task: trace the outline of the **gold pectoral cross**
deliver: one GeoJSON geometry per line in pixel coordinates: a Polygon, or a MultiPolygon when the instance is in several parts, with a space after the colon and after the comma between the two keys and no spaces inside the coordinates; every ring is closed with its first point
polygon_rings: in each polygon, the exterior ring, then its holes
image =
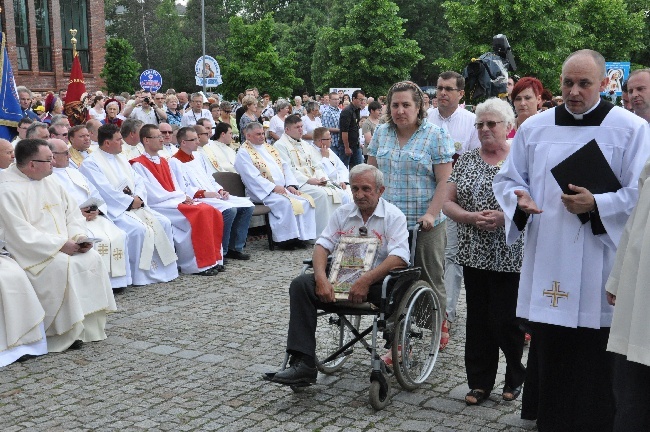
{"type": "Polygon", "coordinates": [[[543,295],[548,297],[552,297],[552,301],[551,306],[554,307],[558,307],[558,302],[559,298],[564,298],[568,299],[569,293],[560,290],[560,282],[556,281],[553,281],[553,286],[552,290],[544,290],[543,295]]]}
{"type": "Polygon", "coordinates": [[[61,234],[61,232],[57,223],[55,215],[52,213],[51,209],[59,205],[57,204],[49,204],[45,203],[42,209],[43,210],[47,211],[51,215],[55,225],[57,232],[57,234],[61,234]]]}

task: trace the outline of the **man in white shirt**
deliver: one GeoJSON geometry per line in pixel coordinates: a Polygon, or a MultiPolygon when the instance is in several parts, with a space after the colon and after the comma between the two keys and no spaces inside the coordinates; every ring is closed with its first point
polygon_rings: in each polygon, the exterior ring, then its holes
{"type": "Polygon", "coordinates": [[[124,117],[140,120],[144,124],[154,124],[156,125],[166,120],[167,116],[165,110],[157,106],[151,98],[151,93],[147,91],[143,91],[140,95],[137,95],[135,101],[129,101],[126,105],[123,114],[124,117]]]}
{"type": "Polygon", "coordinates": [[[192,126],[197,124],[198,119],[205,118],[209,120],[211,125],[211,128],[215,126],[214,119],[213,121],[211,112],[207,109],[203,108],[203,94],[198,92],[191,95],[190,109],[186,111],[181,120],[181,127],[192,126]]]}
{"type": "MultiPolygon", "coordinates": [[[[437,83],[437,91],[438,107],[431,109],[428,115],[428,121],[448,132],[454,141],[456,152],[454,159],[466,151],[480,147],[480,143],[475,125],[475,114],[459,107],[460,102],[464,95],[465,80],[463,76],[453,71],[447,71],[440,74],[437,83]]],[[[448,322],[453,323],[456,317],[456,308],[460,293],[463,274],[462,267],[457,263],[456,258],[458,251],[458,234],[456,222],[447,219],[447,243],[445,249],[445,271],[444,280],[447,299],[446,313],[448,322]]]]}

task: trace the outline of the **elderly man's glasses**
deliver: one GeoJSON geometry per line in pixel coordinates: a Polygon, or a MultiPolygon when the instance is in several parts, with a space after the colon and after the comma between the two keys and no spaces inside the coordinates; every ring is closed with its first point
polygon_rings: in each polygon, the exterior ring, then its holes
{"type": "Polygon", "coordinates": [[[481,130],[485,124],[488,128],[491,129],[495,128],[498,123],[504,123],[504,121],[488,121],[486,122],[479,122],[475,123],[475,126],[477,130],[481,130]]]}
{"type": "Polygon", "coordinates": [[[439,92],[442,92],[443,90],[448,93],[452,92],[453,91],[457,91],[460,89],[446,86],[438,86],[436,87],[439,92]]]}

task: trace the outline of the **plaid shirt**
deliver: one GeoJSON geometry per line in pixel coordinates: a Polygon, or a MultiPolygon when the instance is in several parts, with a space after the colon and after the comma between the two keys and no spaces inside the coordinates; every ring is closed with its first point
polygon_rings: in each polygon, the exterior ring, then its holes
{"type": "MultiPolygon", "coordinates": [[[[426,212],[433,196],[437,185],[433,165],[452,162],[452,157],[455,152],[454,142],[446,131],[424,120],[402,149],[399,145],[395,128],[388,124],[380,124],[376,129],[368,149],[368,155],[376,158],[378,167],[384,175],[384,184],[386,188],[383,197],[398,207],[406,215],[408,226],[412,227],[426,212]]],[[[441,211],[436,217],[435,226],[447,219],[441,211]]]]}
{"type": "MultiPolygon", "coordinates": [[[[326,106],[322,108],[321,122],[323,127],[339,129],[340,120],[340,116],[341,110],[337,107],[326,106]]],[[[331,143],[330,147],[338,147],[340,140],[340,133],[331,133],[331,143]]]]}

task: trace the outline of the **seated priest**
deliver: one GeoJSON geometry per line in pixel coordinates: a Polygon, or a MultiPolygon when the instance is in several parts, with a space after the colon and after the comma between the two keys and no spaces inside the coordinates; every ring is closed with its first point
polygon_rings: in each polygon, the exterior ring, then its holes
{"type": "Polygon", "coordinates": [[[334,184],[339,185],[342,190],[349,194],[350,192],[348,187],[349,181],[349,170],[336,154],[330,147],[331,143],[331,134],[328,128],[322,127],[314,128],[313,134],[312,147],[315,151],[313,155],[312,163],[316,166],[319,166],[325,173],[330,181],[334,184]]]}
{"type": "Polygon", "coordinates": [[[348,300],[354,303],[379,300],[381,293],[381,281],[391,270],[407,266],[410,259],[406,218],[398,208],[380,197],[384,193],[383,174],[375,167],[365,164],[359,164],[350,171],[350,186],[352,191],[354,202],[341,206],[336,210],[316,243],[313,254],[313,273],[306,273],[295,278],[291,283],[289,291],[290,301],[290,316],[286,350],[291,355],[290,366],[286,369],[275,374],[267,374],[264,378],[281,384],[292,385],[315,382],[317,375],[315,361],[317,310],[324,305],[335,301],[334,291],[326,273],[328,256],[334,251],[342,236],[359,236],[366,232],[368,236],[376,236],[380,241],[374,263],[371,269],[360,277],[351,287],[348,300]]]}
{"type": "Polygon", "coordinates": [[[16,361],[23,361],[29,358],[47,353],[47,345],[43,322],[45,312],[25,272],[9,255],[3,247],[4,241],[0,240],[0,368],[16,361]]]}
{"type": "Polygon", "coordinates": [[[278,151],[272,146],[265,143],[265,136],[263,126],[257,122],[251,122],[244,127],[242,132],[247,139],[238,151],[235,162],[235,169],[240,175],[250,197],[256,202],[261,202],[271,209],[269,219],[272,231],[273,241],[278,242],[281,248],[290,250],[303,245],[304,241],[316,239],[315,211],[313,199],[307,195],[298,191],[298,184],[292,173],[290,165],[282,159],[278,151]]]}
{"type": "Polygon", "coordinates": [[[214,134],[206,145],[199,147],[199,152],[203,154],[210,163],[208,166],[210,174],[217,172],[236,172],[234,165],[236,156],[236,152],[229,145],[233,138],[232,125],[220,121],[216,126],[214,134]]]}
{"type": "Polygon", "coordinates": [[[351,202],[351,197],[347,191],[343,190],[339,184],[331,182],[328,176],[319,164],[314,163],[319,154],[312,144],[301,139],[303,132],[303,124],[300,115],[294,114],[286,117],[284,124],[284,133],[274,145],[283,160],[288,163],[297,182],[299,191],[309,194],[314,200],[316,208],[316,235],[318,236],[328,223],[331,215],[341,204],[351,202]]]}
{"type": "Polygon", "coordinates": [[[182,273],[206,276],[213,276],[226,269],[218,262],[224,262],[221,250],[223,233],[223,218],[221,212],[209,205],[197,201],[186,195],[183,188],[177,183],[171,171],[168,161],[158,155],[163,145],[162,135],[157,125],[147,124],[140,129],[140,138],[145,150],[145,154],[129,161],[136,173],[144,178],[149,206],[169,219],[173,227],[174,241],[178,258],[178,264],[182,273]]]}
{"type": "Polygon", "coordinates": [[[0,138],[0,171],[1,171],[7,168],[13,163],[15,158],[14,155],[14,148],[12,144],[7,140],[0,138]]]}
{"type": "Polygon", "coordinates": [[[47,337],[48,352],[57,352],[80,347],[82,342],[96,341],[105,339],[106,314],[116,309],[107,270],[101,257],[87,240],[87,232],[83,217],[75,201],[55,179],[51,176],[53,155],[46,141],[39,139],[25,139],[18,143],[15,150],[16,164],[0,173],[0,226],[3,227],[7,250],[25,271],[45,311],[44,325],[47,337]]]}
{"type": "Polygon", "coordinates": [[[77,170],[82,163],[92,152],[90,148],[91,143],[90,134],[85,125],[78,125],[69,129],[68,136],[70,142],[69,153],[69,167],[77,170]]]}
{"type": "Polygon", "coordinates": [[[128,261],[133,286],[142,286],[154,283],[171,281],[178,277],[177,258],[174,248],[171,222],[164,216],[147,207],[147,193],[142,177],[135,172],[122,152],[122,140],[120,129],[114,124],[102,125],[98,130],[98,150],[89,156],[81,166],[80,171],[94,186],[107,206],[107,216],[119,228],[127,234],[128,261]]]}
{"type": "Polygon", "coordinates": [[[77,170],[69,167],[69,152],[66,143],[59,139],[51,139],[47,141],[52,148],[53,158],[53,176],[75,200],[85,221],[89,237],[97,238],[102,240],[94,245],[95,250],[100,254],[108,271],[112,287],[115,292],[121,292],[132,282],[128,253],[126,246],[126,233],[120,229],[105,216],[108,212],[107,207],[94,185],[88,181],[84,175],[77,170]]]}
{"type": "Polygon", "coordinates": [[[247,237],[250,221],[253,214],[254,204],[247,198],[232,196],[218,184],[208,170],[209,161],[201,153],[196,151],[198,147],[205,146],[209,140],[208,133],[204,126],[198,124],[193,127],[186,127],[179,130],[177,137],[181,148],[168,162],[178,184],[182,187],[187,195],[201,202],[211,205],[222,213],[224,224],[222,243],[225,251],[227,247],[226,258],[241,260],[247,260],[251,257],[243,251],[247,237]]]}

